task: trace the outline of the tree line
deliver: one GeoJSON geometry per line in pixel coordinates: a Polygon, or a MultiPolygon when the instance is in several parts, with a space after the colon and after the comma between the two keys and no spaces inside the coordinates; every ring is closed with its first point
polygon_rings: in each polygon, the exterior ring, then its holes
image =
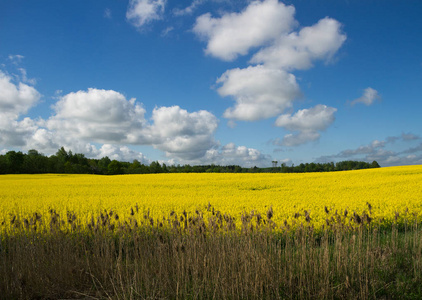
{"type": "Polygon", "coordinates": [[[375,160],[371,163],[359,161],[348,161],[324,163],[309,163],[289,166],[285,165],[262,168],[255,167],[249,168],[242,167],[238,165],[229,165],[225,166],[210,164],[212,165],[171,165],[161,164],[157,161],[153,161],[148,165],[135,160],[132,162],[124,162],[116,160],[112,160],[107,156],[100,159],[95,159],[87,158],[84,154],[67,151],[62,147],[53,155],[47,156],[33,149],[29,150],[28,153],[9,151],[5,154],[0,156],[0,174],[30,174],[53,173],[86,174],[97,174],[106,175],[129,174],[170,173],[204,173],[208,172],[219,173],[259,173],[268,172],[291,173],[314,172],[323,172],[360,169],[373,168],[380,168],[379,164],[375,160]]]}

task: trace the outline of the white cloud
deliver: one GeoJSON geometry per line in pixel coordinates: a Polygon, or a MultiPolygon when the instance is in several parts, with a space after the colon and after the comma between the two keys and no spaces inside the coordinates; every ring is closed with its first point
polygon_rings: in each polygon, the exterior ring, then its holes
{"type": "Polygon", "coordinates": [[[282,34],[288,32],[295,24],[294,16],[295,10],[293,6],[287,6],[275,0],[268,0],[264,1],[252,1],[246,9],[239,13],[228,13],[224,14],[219,18],[213,18],[209,12],[198,17],[192,30],[199,36],[203,38],[207,41],[207,45],[205,53],[219,58],[228,61],[234,60],[238,55],[245,55],[253,47],[259,47],[273,40],[282,34]]]}
{"type": "Polygon", "coordinates": [[[48,130],[44,128],[38,128],[28,139],[26,145],[22,148],[27,149],[36,149],[43,153],[50,155],[56,153],[58,148],[62,147],[75,153],[83,153],[86,157],[99,159],[103,157],[108,156],[111,160],[115,159],[119,161],[128,161],[130,162],[136,159],[142,163],[150,164],[150,161],[141,153],[131,149],[127,146],[123,145],[105,144],[101,145],[100,148],[88,142],[78,139],[73,136],[66,136],[62,135],[57,132],[48,130]]]}
{"type": "Polygon", "coordinates": [[[183,162],[194,162],[203,163],[211,160],[215,163],[250,165],[265,165],[269,158],[256,150],[242,146],[238,147],[228,145],[215,152],[218,147],[218,143],[214,138],[214,134],[218,126],[218,120],[214,115],[207,111],[188,112],[178,106],[157,108],[153,110],[150,122],[145,119],[145,111],[141,104],[137,104],[135,99],[128,99],[122,94],[116,91],[91,88],[62,95],[58,91],[57,102],[53,105],[54,113],[48,120],[26,118],[19,120],[19,116],[26,113],[39,100],[40,95],[35,88],[21,82],[14,84],[11,78],[0,71],[0,87],[2,92],[0,96],[0,145],[19,147],[23,149],[36,149],[48,155],[53,154],[62,146],[75,153],[83,153],[88,157],[99,158],[107,155],[112,159],[131,161],[135,159],[145,163],[150,161],[141,153],[133,150],[123,144],[150,145],[165,152],[168,157],[183,162]],[[92,143],[99,143],[99,146],[92,143]]]}
{"type": "MultiPolygon", "coordinates": [[[[60,147],[64,147],[65,149],[70,150],[74,153],[82,153],[88,157],[92,158],[96,158],[98,154],[98,150],[96,146],[87,141],[85,141],[74,136],[58,131],[53,131],[46,128],[41,127],[37,127],[34,131],[32,135],[27,139],[26,145],[21,148],[26,149],[35,149],[47,155],[55,154],[60,147]]],[[[43,125],[43,122],[39,122],[39,126],[43,125]]]]}
{"type": "MultiPolygon", "coordinates": [[[[232,96],[236,102],[234,106],[227,109],[223,116],[231,120],[254,121],[271,118],[281,114],[288,108],[292,108],[294,101],[302,96],[295,76],[287,71],[298,69],[307,69],[313,66],[314,60],[322,60],[329,61],[344,43],[346,36],[341,30],[342,25],[337,21],[327,17],[320,20],[314,25],[302,28],[299,32],[291,32],[298,22],[294,19],[295,10],[293,6],[288,6],[275,0],[253,1],[240,13],[227,13],[218,18],[214,18],[208,13],[197,18],[193,31],[198,35],[206,39],[207,43],[206,53],[224,60],[233,60],[239,55],[246,55],[252,47],[259,49],[248,63],[252,66],[245,68],[237,68],[228,70],[219,77],[216,82],[219,86],[217,90],[221,97],[232,96]]],[[[299,134],[292,134],[285,138],[291,140],[314,140],[319,138],[319,133],[303,131],[299,134]]]]}
{"type": "Polygon", "coordinates": [[[50,155],[56,153],[58,148],[63,147],[68,151],[70,150],[74,153],[81,153],[90,158],[100,159],[107,156],[112,160],[125,161],[131,162],[135,159],[142,163],[147,164],[151,162],[147,157],[140,152],[131,149],[127,146],[121,145],[104,144],[99,148],[88,142],[84,142],[80,140],[73,139],[72,137],[64,137],[56,136],[53,132],[43,129],[38,129],[28,142],[24,148],[27,149],[36,149],[43,153],[50,155]]]}
{"type": "Polygon", "coordinates": [[[94,157],[108,153],[125,160],[129,160],[135,157],[139,160],[143,157],[127,149],[121,144],[150,145],[165,152],[168,157],[190,160],[199,158],[205,155],[206,151],[217,145],[213,137],[218,124],[217,118],[209,112],[203,110],[191,113],[177,106],[156,108],[152,113],[151,122],[147,122],[144,117],[145,109],[133,99],[127,100],[125,96],[113,90],[103,90],[90,88],[86,91],[80,91],[61,96],[54,106],[55,114],[48,119],[35,122],[28,118],[20,122],[11,123],[9,120],[1,119],[0,124],[2,135],[0,139],[0,144],[18,145],[27,148],[35,148],[48,153],[52,153],[60,147],[64,146],[73,151],[83,153],[90,157],[94,157]],[[98,149],[90,143],[104,143],[103,147],[98,149]]]}
{"type": "Polygon", "coordinates": [[[11,77],[0,71],[0,115],[11,114],[17,117],[18,115],[22,114],[27,113],[29,109],[37,103],[41,96],[39,92],[33,87],[21,82],[14,84],[11,77]]]}
{"type": "Polygon", "coordinates": [[[164,12],[165,7],[166,3],[166,0],[130,0],[128,9],[126,13],[126,17],[128,21],[132,23],[135,27],[140,28],[149,23],[155,20],[160,20],[164,12]]]}
{"type": "Polygon", "coordinates": [[[0,114],[0,144],[11,146],[19,146],[17,147],[25,146],[27,141],[37,129],[37,125],[32,119],[28,118],[24,118],[23,120],[19,121],[15,118],[5,114],[0,114]]]}
{"type": "Polygon", "coordinates": [[[254,121],[273,117],[281,113],[287,108],[291,107],[293,100],[301,95],[295,76],[279,69],[270,69],[260,65],[256,66],[250,66],[244,69],[237,68],[226,71],[216,82],[222,85],[218,89],[218,93],[222,96],[231,96],[236,100],[236,105],[232,108],[227,109],[224,114],[225,118],[248,121],[254,121]]]}
{"type": "Polygon", "coordinates": [[[104,144],[98,151],[98,153],[97,158],[101,159],[100,158],[108,156],[111,160],[126,161],[132,162],[135,159],[144,164],[149,164],[150,160],[145,157],[141,152],[135,151],[131,149],[126,146],[119,146],[107,144],[104,144]]]}
{"type": "Polygon", "coordinates": [[[166,152],[167,156],[188,160],[196,159],[204,156],[207,150],[215,146],[216,142],[213,136],[218,124],[217,118],[212,114],[203,110],[196,112],[190,113],[178,106],[164,107],[154,109],[152,116],[153,123],[148,130],[152,146],[166,152]]]}
{"type": "Polygon", "coordinates": [[[218,149],[216,148],[208,150],[205,155],[201,160],[195,163],[202,164],[231,165],[239,165],[243,167],[266,167],[271,166],[271,157],[260,152],[259,150],[242,146],[237,146],[233,143],[230,143],[218,149]]]}
{"type": "MultiPolygon", "coordinates": [[[[35,149],[45,153],[51,154],[57,151],[61,147],[65,145],[64,140],[59,142],[60,136],[56,136],[53,132],[48,130],[44,128],[37,128],[30,137],[27,141],[25,148],[30,149],[35,149]]],[[[67,147],[67,142],[66,145],[67,147]]]]}
{"type": "Polygon", "coordinates": [[[177,16],[191,15],[196,9],[199,6],[205,2],[205,0],[194,0],[189,6],[184,8],[185,9],[174,9],[173,13],[177,16]]]}
{"type": "Polygon", "coordinates": [[[312,26],[302,28],[298,33],[294,32],[287,35],[281,35],[274,44],[259,51],[251,58],[251,63],[263,63],[273,68],[292,69],[308,69],[313,66],[312,61],[317,59],[322,60],[330,60],[342,45],[346,39],[346,35],[341,32],[341,24],[335,20],[327,17],[318,21],[318,23],[312,26]]]}
{"type": "Polygon", "coordinates": [[[300,110],[293,115],[285,114],[278,117],[275,123],[276,126],[285,128],[291,131],[295,131],[299,133],[285,135],[283,139],[280,143],[280,145],[287,146],[295,146],[319,139],[320,135],[319,131],[324,131],[336,120],[334,115],[337,109],[332,107],[328,107],[320,104],[312,108],[300,110]]]}
{"type": "Polygon", "coordinates": [[[364,90],[363,96],[354,100],[350,103],[352,106],[359,103],[363,103],[367,106],[373,105],[376,100],[380,100],[381,98],[377,90],[374,89],[370,87],[369,87],[364,90]]]}
{"type": "Polygon", "coordinates": [[[126,100],[125,96],[113,90],[102,90],[91,88],[86,91],[79,91],[75,93],[70,93],[62,97],[54,106],[56,114],[46,121],[46,127],[53,131],[60,132],[60,134],[88,141],[111,143],[141,143],[138,139],[138,132],[142,129],[145,122],[144,116],[145,112],[141,105],[135,103],[135,99],[126,100]]]}
{"type": "Polygon", "coordinates": [[[27,138],[31,136],[37,127],[34,121],[29,118],[24,118],[23,120],[19,120],[20,115],[27,113],[39,100],[41,96],[39,92],[33,87],[21,82],[13,83],[11,77],[0,71],[0,144],[11,146],[24,146],[27,138]]]}
{"type": "MultiPolygon", "coordinates": [[[[213,136],[217,126],[217,118],[208,112],[202,111],[190,113],[177,106],[156,108],[153,112],[152,124],[147,127],[143,133],[148,144],[165,152],[170,159],[167,164],[205,164],[238,165],[246,167],[265,167],[271,165],[271,157],[262,153],[258,150],[241,146],[236,146],[232,143],[219,147],[213,136]]],[[[70,136],[64,136],[55,132],[44,129],[38,129],[27,144],[26,149],[34,148],[44,153],[54,154],[61,145],[75,153],[84,153],[87,157],[98,158],[107,156],[111,159],[122,161],[132,161],[136,159],[142,163],[148,164],[152,161],[141,153],[122,145],[104,144],[99,148],[89,143],[70,136]]]]}
{"type": "Polygon", "coordinates": [[[308,131],[306,130],[320,131],[324,130],[335,121],[334,113],[338,110],[332,107],[328,107],[325,105],[320,105],[320,104],[312,108],[300,110],[293,115],[285,114],[277,118],[275,125],[279,127],[283,127],[289,130],[296,131],[308,131]]]}

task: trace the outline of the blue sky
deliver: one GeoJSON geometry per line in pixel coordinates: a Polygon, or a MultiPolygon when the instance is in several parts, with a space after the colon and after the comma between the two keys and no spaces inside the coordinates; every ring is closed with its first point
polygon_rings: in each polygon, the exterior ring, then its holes
{"type": "Polygon", "coordinates": [[[349,160],[376,160],[383,166],[422,164],[422,24],[420,20],[422,2],[417,0],[400,1],[292,0],[283,2],[275,0],[255,1],[203,0],[175,1],[168,0],[40,1],[2,0],[0,4],[0,151],[36,149],[47,155],[53,154],[61,147],[95,158],[106,156],[115,159],[148,163],[154,160],[168,163],[195,164],[238,164],[244,166],[270,166],[272,160],[289,164],[349,160]]]}

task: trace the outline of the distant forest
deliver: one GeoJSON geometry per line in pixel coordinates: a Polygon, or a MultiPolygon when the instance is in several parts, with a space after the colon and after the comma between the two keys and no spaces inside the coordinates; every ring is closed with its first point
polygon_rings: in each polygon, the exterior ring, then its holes
{"type": "Polygon", "coordinates": [[[236,165],[231,165],[223,166],[211,164],[212,165],[174,165],[168,166],[155,161],[151,162],[149,165],[143,164],[136,160],[132,162],[123,162],[109,159],[107,156],[100,159],[94,159],[86,158],[83,154],[66,151],[62,146],[55,155],[46,156],[36,150],[29,150],[27,154],[21,152],[9,151],[4,155],[0,155],[0,174],[29,174],[52,173],[87,174],[118,175],[116,174],[139,174],[162,173],[204,173],[208,172],[219,173],[271,173],[269,172],[285,173],[322,172],[376,168],[380,168],[379,164],[375,160],[371,163],[359,161],[348,161],[325,163],[308,163],[295,166],[288,166],[284,164],[277,166],[278,162],[273,161],[273,167],[259,168],[257,167],[247,168],[236,165]]]}

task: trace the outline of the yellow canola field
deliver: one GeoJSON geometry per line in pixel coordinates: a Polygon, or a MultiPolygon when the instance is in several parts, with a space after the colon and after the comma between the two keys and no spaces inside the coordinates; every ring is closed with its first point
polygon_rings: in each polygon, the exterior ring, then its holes
{"type": "Polygon", "coordinates": [[[244,174],[167,174],[125,175],[115,176],[47,174],[41,175],[0,175],[0,223],[8,227],[13,216],[17,216],[21,219],[36,212],[47,218],[49,209],[55,209],[61,216],[66,216],[67,211],[73,211],[84,222],[88,222],[92,217],[105,209],[119,214],[121,222],[130,217],[131,210],[137,206],[140,211],[138,219],[142,219],[142,212],[150,210],[150,216],[155,219],[168,217],[172,210],[179,214],[183,211],[192,212],[198,209],[207,213],[205,209],[209,203],[223,214],[227,213],[236,218],[236,223],[240,223],[242,213],[254,210],[266,218],[266,213],[271,206],[274,213],[272,220],[279,226],[284,223],[293,224],[304,222],[305,210],[309,213],[312,225],[318,228],[325,224],[327,217],[325,206],[329,210],[331,216],[336,211],[343,216],[346,209],[351,214],[369,212],[368,203],[372,206],[371,216],[374,223],[393,222],[397,211],[401,217],[422,219],[422,165],[326,173],[283,174],[276,173],[244,174]],[[295,220],[295,213],[301,214],[301,218],[295,220]]]}

